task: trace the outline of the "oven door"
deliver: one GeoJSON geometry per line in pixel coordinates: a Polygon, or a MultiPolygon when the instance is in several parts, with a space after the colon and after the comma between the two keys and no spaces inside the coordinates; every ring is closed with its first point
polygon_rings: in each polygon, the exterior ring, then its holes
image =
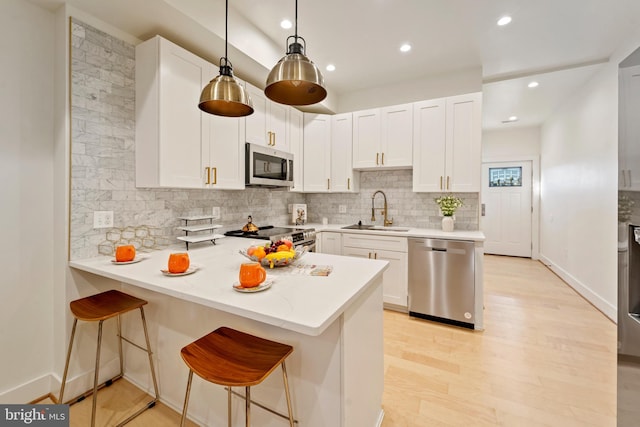
{"type": "Polygon", "coordinates": [[[293,154],[254,144],[246,143],[245,160],[246,164],[245,173],[246,177],[245,184],[249,186],[284,187],[289,187],[293,186],[293,154]]]}

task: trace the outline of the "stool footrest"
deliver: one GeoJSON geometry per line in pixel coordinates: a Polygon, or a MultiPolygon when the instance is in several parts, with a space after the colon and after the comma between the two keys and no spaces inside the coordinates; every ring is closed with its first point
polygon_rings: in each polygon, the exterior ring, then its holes
{"type": "MultiPolygon", "coordinates": [[[[256,400],[249,399],[250,403],[264,410],[282,418],[288,421],[289,420],[289,416],[283,414],[261,404],[261,403],[254,401],[256,400]]],[[[231,393],[236,396],[242,398],[240,399],[246,400],[246,396],[232,389],[231,388],[231,393]]],[[[228,391],[230,387],[224,387],[225,390],[228,391]]],[[[298,420],[296,420],[292,421],[296,424],[298,424],[298,420]]]]}
{"type": "MultiPolygon", "coordinates": [[[[72,405],[78,403],[82,401],[93,394],[93,388],[65,402],[57,402],[60,404],[65,404],[72,405]]],[[[98,385],[97,389],[98,391],[103,388],[107,387],[111,385],[116,381],[122,378],[123,376],[122,374],[118,374],[112,378],[107,380],[101,384],[98,385]]]]}

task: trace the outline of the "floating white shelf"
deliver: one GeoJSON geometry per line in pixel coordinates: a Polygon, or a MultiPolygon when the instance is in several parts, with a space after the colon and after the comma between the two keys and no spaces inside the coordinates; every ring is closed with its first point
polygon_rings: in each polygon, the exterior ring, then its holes
{"type": "Polygon", "coordinates": [[[176,227],[179,229],[183,231],[189,232],[193,232],[209,230],[213,230],[222,227],[222,225],[212,224],[198,224],[194,225],[188,225],[176,227]]]}
{"type": "Polygon", "coordinates": [[[179,220],[185,221],[185,224],[176,228],[185,232],[185,236],[178,236],[177,239],[185,242],[187,251],[189,248],[189,244],[210,241],[215,245],[217,239],[225,237],[221,234],[213,233],[212,231],[222,227],[222,225],[214,224],[212,222],[215,218],[210,215],[204,215],[200,216],[192,216],[178,217],[179,220]],[[207,224],[201,223],[199,224],[189,225],[189,222],[194,221],[203,221],[208,220],[211,222],[207,224]],[[208,233],[202,233],[190,235],[188,234],[192,232],[202,232],[204,231],[208,231],[208,233]]]}

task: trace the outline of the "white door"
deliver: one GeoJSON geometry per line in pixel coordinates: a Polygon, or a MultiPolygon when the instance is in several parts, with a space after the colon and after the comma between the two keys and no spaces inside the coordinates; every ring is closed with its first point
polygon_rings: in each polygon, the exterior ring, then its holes
{"type": "Polygon", "coordinates": [[[485,233],[484,252],[490,254],[526,257],[531,257],[532,253],[532,172],[531,161],[515,162],[482,163],[482,186],[480,228],[485,233]]]}

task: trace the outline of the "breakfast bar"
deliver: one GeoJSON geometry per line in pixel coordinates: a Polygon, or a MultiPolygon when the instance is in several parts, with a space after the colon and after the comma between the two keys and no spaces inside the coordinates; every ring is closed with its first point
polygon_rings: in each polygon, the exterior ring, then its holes
{"type": "MultiPolygon", "coordinates": [[[[238,252],[252,244],[249,240],[229,237],[219,240],[216,245],[197,245],[190,249],[191,275],[169,276],[163,273],[170,253],[183,250],[175,248],[138,254],[135,263],[118,265],[108,256],[69,262],[79,282],[87,282],[121,289],[149,300],[148,315],[152,345],[156,352],[161,401],[178,410],[182,406],[188,371],[180,359],[179,352],[183,346],[220,326],[230,327],[293,346],[294,350],[287,365],[296,420],[303,426],[379,426],[382,420],[383,365],[382,274],[387,267],[387,261],[352,258],[308,252],[293,265],[266,270],[271,287],[259,292],[240,292],[232,287],[237,283],[240,264],[249,260],[238,252]],[[314,275],[318,269],[330,271],[329,275],[314,275]]],[[[202,425],[222,425],[226,423],[226,394],[222,388],[194,382],[188,416],[202,425]]],[[[251,394],[255,401],[282,412],[287,411],[280,378],[269,378],[251,394]]],[[[125,354],[133,368],[125,373],[125,377],[143,389],[149,389],[151,385],[140,356],[133,352],[125,354]]],[[[256,425],[279,426],[282,421],[257,408],[252,418],[256,425]]],[[[234,420],[241,422],[242,402],[237,398],[234,404],[234,420]]],[[[142,331],[129,330],[134,336],[142,331]]]]}

